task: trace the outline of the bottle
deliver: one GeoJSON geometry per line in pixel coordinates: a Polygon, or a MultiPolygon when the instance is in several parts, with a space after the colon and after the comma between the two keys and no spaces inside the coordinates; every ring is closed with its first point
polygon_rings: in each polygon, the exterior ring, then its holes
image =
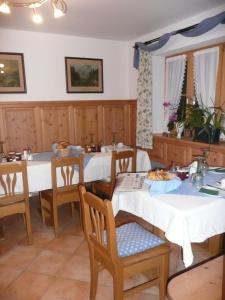
{"type": "Polygon", "coordinates": [[[23,151],[23,160],[27,160],[28,158],[28,152],[26,148],[24,148],[23,151]]]}
{"type": "Polygon", "coordinates": [[[171,164],[169,168],[169,171],[173,173],[176,173],[177,169],[176,163],[173,161],[171,161],[171,164]]]}
{"type": "Polygon", "coordinates": [[[27,160],[33,160],[33,155],[32,151],[30,147],[28,147],[27,152],[27,160]]]}

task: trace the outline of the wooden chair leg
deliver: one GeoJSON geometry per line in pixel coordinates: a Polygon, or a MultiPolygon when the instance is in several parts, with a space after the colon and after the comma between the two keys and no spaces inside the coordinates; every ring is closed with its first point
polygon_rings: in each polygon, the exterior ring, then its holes
{"type": "Polygon", "coordinates": [[[53,221],[54,227],[55,237],[58,237],[59,226],[58,217],[58,208],[57,206],[53,204],[52,207],[53,205],[52,209],[53,215],[53,221]]]}
{"type": "Polygon", "coordinates": [[[41,197],[41,193],[40,195],[41,208],[41,212],[42,220],[43,224],[46,224],[46,218],[45,214],[44,205],[45,200],[41,197]]]}
{"type": "Polygon", "coordinates": [[[97,291],[98,275],[98,264],[96,260],[95,262],[94,255],[91,255],[90,260],[90,267],[91,275],[90,292],[90,300],[95,300],[97,291]]]}
{"type": "Polygon", "coordinates": [[[163,276],[161,276],[161,278],[159,286],[159,295],[160,300],[165,300],[166,298],[166,290],[168,277],[169,269],[169,259],[168,255],[166,255],[160,259],[162,259],[161,267],[160,267],[161,269],[159,270],[160,274],[163,272],[163,276]]]}
{"type": "Polygon", "coordinates": [[[26,224],[27,235],[28,239],[28,243],[31,244],[33,243],[32,230],[30,215],[30,212],[29,205],[26,205],[25,211],[26,210],[25,214],[26,224]]]}
{"type": "Polygon", "coordinates": [[[115,275],[113,277],[113,286],[114,296],[114,300],[123,300],[124,296],[123,298],[123,280],[122,275],[115,271],[115,275]]]}

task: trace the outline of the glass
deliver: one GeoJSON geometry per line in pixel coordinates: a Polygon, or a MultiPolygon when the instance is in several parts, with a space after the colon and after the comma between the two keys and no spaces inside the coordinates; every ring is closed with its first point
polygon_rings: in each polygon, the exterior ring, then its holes
{"type": "Polygon", "coordinates": [[[192,183],[195,188],[199,190],[203,185],[203,174],[201,172],[197,172],[197,173],[192,174],[191,179],[192,183]]]}

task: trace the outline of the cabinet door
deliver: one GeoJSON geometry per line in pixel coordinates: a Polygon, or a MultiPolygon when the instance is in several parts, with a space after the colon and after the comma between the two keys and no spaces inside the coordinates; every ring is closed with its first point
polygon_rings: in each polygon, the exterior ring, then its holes
{"type": "Polygon", "coordinates": [[[153,150],[152,148],[149,152],[150,158],[151,160],[166,164],[166,154],[165,143],[158,139],[154,137],[153,140],[153,150]]]}
{"type": "Polygon", "coordinates": [[[214,152],[216,151],[210,151],[208,155],[208,157],[207,161],[210,166],[224,166],[224,156],[223,154],[218,152],[219,151],[214,152]]]}
{"type": "Polygon", "coordinates": [[[179,143],[174,143],[176,144],[167,144],[167,160],[168,164],[173,161],[174,162],[180,166],[184,166],[188,164],[188,160],[189,154],[188,156],[188,151],[187,147],[179,145],[177,144],[179,143]]]}

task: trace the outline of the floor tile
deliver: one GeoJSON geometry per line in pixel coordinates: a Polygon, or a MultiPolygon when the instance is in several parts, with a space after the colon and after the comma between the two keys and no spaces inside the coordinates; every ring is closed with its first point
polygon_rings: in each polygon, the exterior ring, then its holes
{"type": "Polygon", "coordinates": [[[56,275],[65,278],[74,279],[89,282],[90,280],[90,272],[89,257],[86,257],[78,255],[74,255],[71,260],[70,258],[59,271],[56,275]]]}
{"type": "Polygon", "coordinates": [[[30,266],[29,266],[28,270],[31,271],[38,273],[51,275],[55,275],[58,270],[63,266],[70,256],[66,254],[57,252],[56,251],[46,250],[42,250],[30,266]]]}
{"type": "Polygon", "coordinates": [[[22,273],[22,270],[18,270],[10,267],[0,265],[0,291],[2,291],[12,282],[22,273]]]}
{"type": "Polygon", "coordinates": [[[39,300],[42,295],[46,292],[49,286],[55,279],[54,277],[25,271],[9,286],[9,288],[0,293],[0,299],[5,300],[39,300]]]}
{"type": "Polygon", "coordinates": [[[7,253],[0,257],[0,265],[16,268],[15,269],[23,270],[29,266],[37,256],[38,255],[40,251],[39,249],[34,247],[35,246],[31,246],[25,245],[27,246],[16,246],[9,251],[7,253]]]}
{"type": "Polygon", "coordinates": [[[77,249],[76,248],[75,254],[87,257],[89,257],[89,252],[88,245],[85,239],[77,249]]]}
{"type": "Polygon", "coordinates": [[[47,244],[46,247],[46,248],[51,250],[58,251],[70,254],[73,254],[81,244],[84,240],[84,237],[71,235],[63,235],[63,234],[58,238],[54,239],[47,244]]]}
{"type": "Polygon", "coordinates": [[[80,282],[78,281],[60,278],[57,278],[54,283],[50,286],[48,290],[40,300],[89,300],[89,284],[84,282],[80,282]]]}

